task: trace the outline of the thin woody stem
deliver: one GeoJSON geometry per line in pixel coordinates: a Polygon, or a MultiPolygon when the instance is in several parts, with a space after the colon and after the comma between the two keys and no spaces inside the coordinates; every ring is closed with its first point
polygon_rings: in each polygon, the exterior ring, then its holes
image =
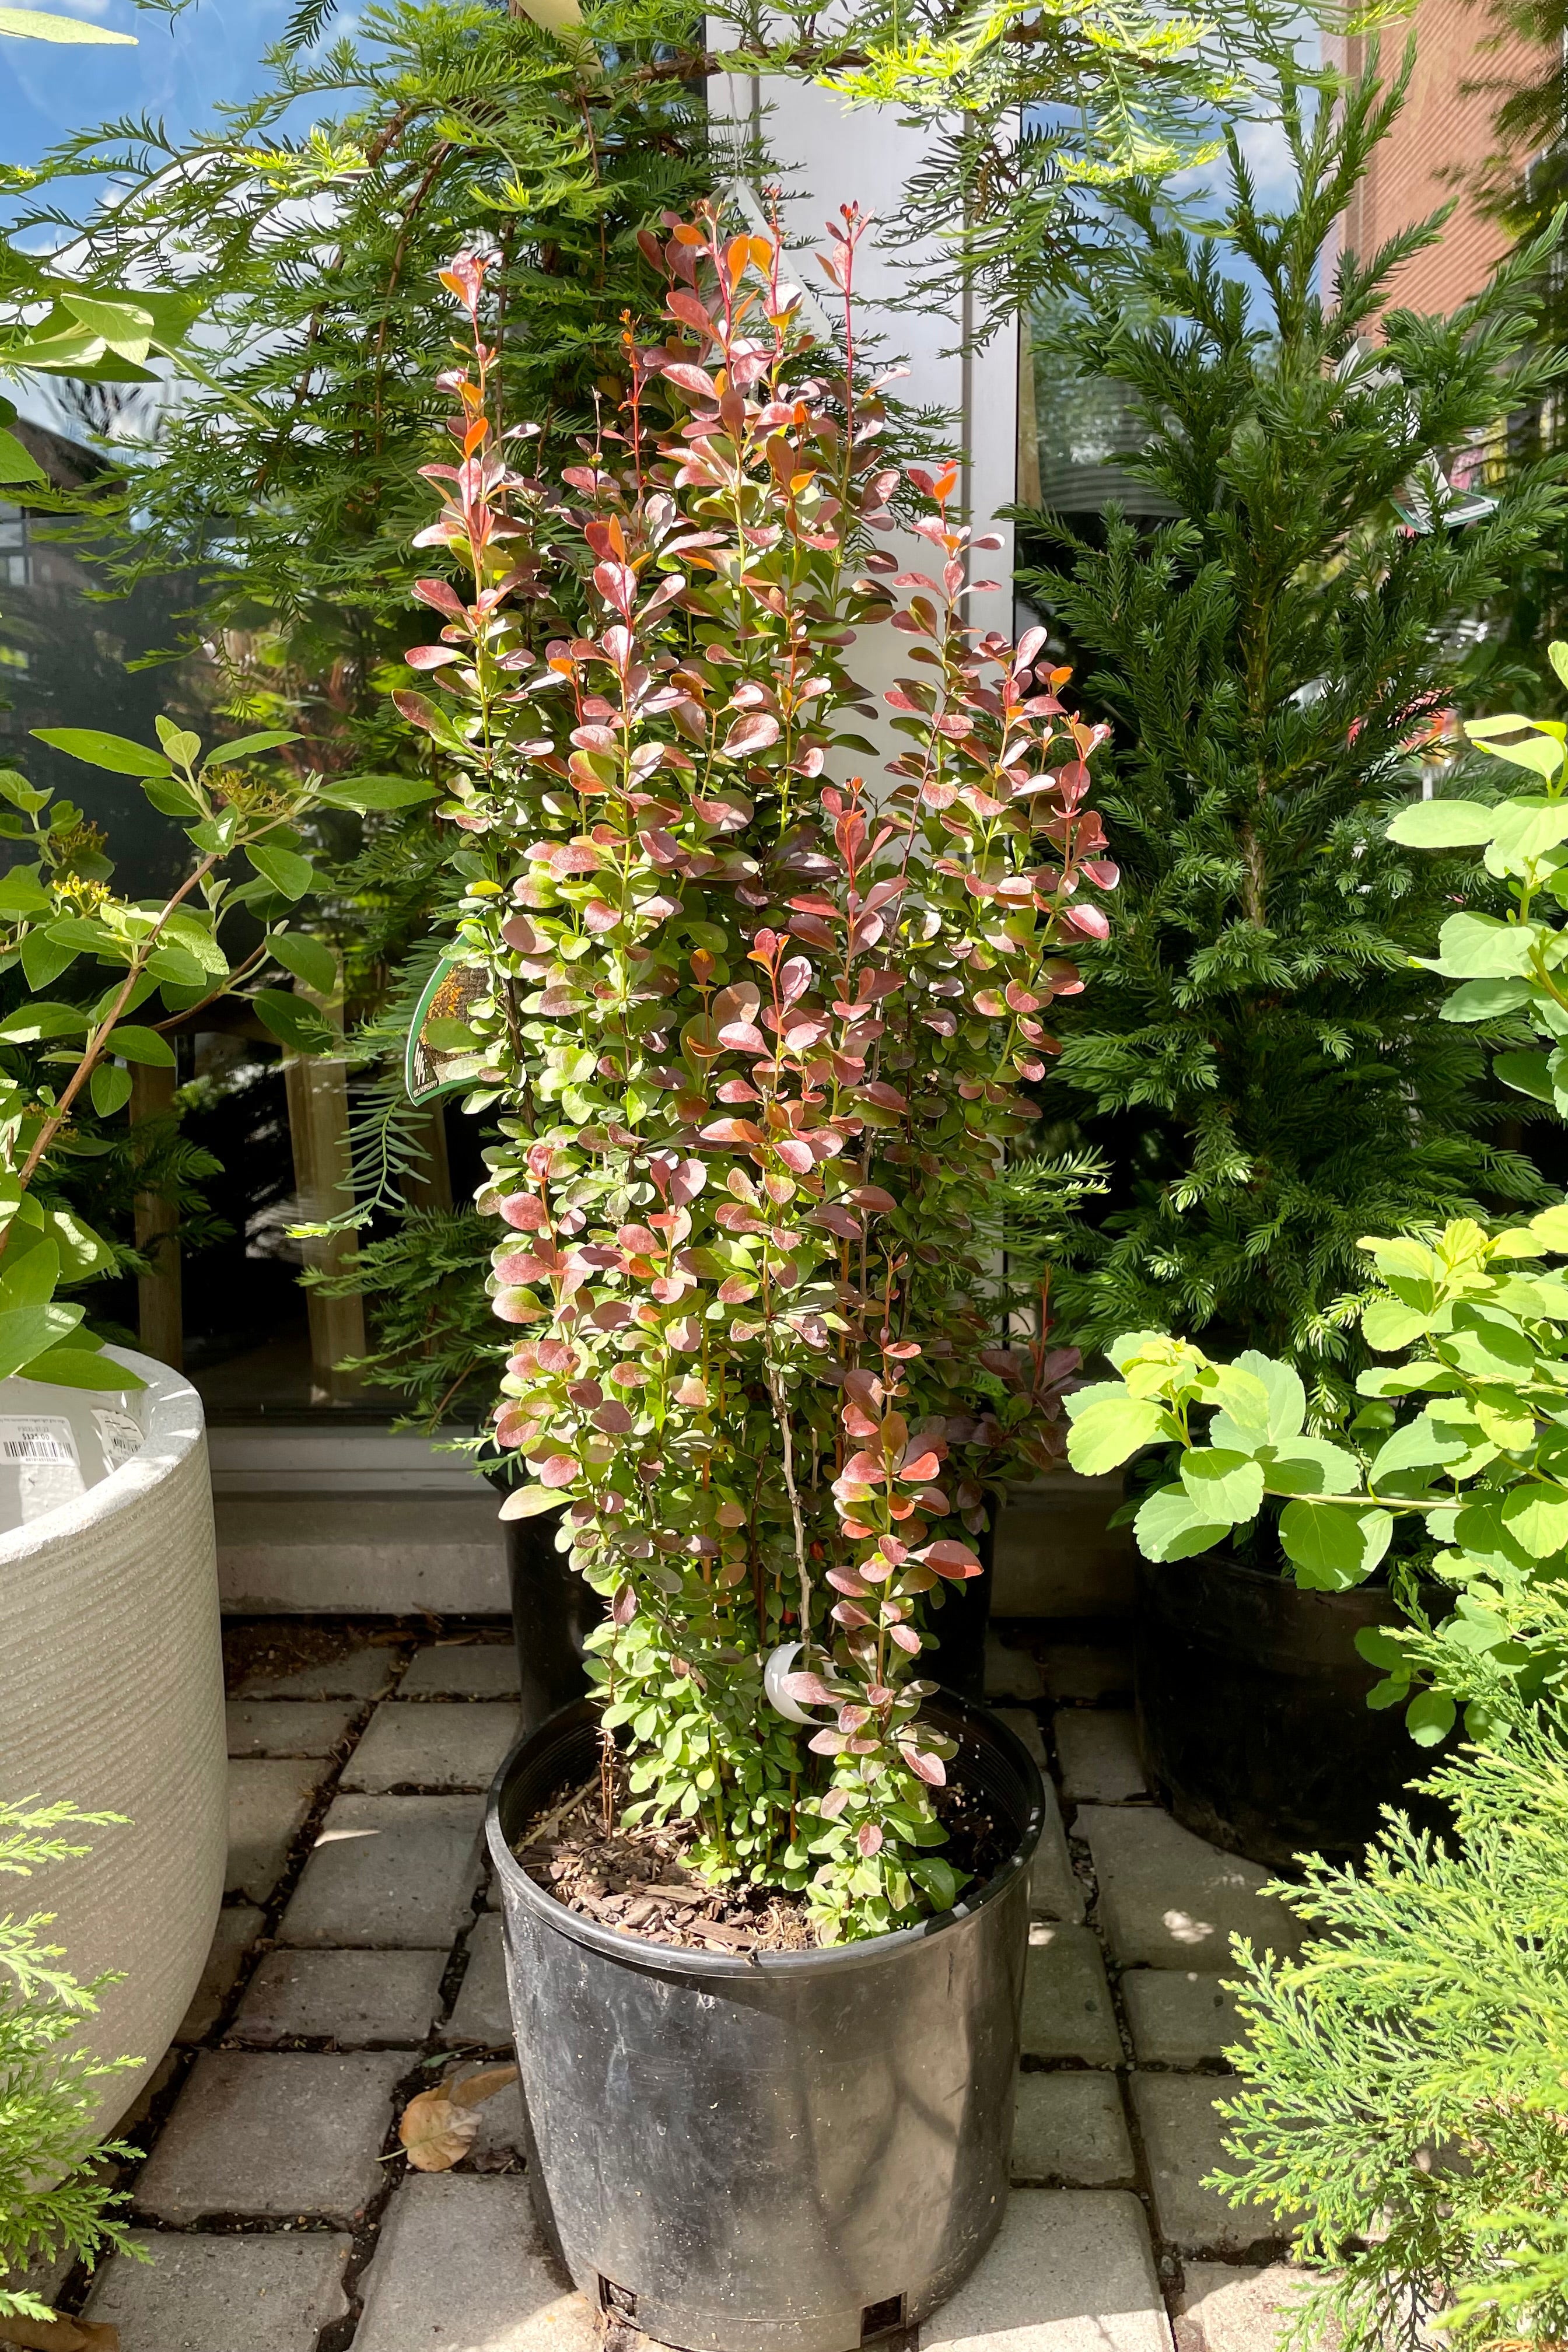
{"type": "MultiPolygon", "coordinates": [[[[53,1114],[37,1136],[17,1177],[21,1189],[26,1190],[44,1154],[68,1118],[73,1103],[96,1066],[122,1013],[149,956],[170,916],[184,899],[215,869],[224,853],[212,854],[202,862],[165,905],[133,954],[128,975],[104,1022],[91,1033],[88,1045],[53,1114]]],[[[5,1235],[0,1233],[0,1251],[4,1250],[5,1235]]]]}
{"type": "Polygon", "coordinates": [[[800,1629],[804,1653],[808,1654],[812,1644],[811,1622],[812,1585],[807,1566],[803,1512],[795,1475],[792,1430],[781,1373],[770,1358],[766,1366],[766,1378],[781,1432],[784,1475],[790,1507],[797,1567],[800,1601],[800,1629]]]}

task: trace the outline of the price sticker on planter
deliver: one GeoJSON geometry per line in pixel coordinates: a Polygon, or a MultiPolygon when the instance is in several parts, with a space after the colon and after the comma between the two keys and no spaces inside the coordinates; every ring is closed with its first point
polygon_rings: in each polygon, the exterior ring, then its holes
{"type": "Polygon", "coordinates": [[[27,1524],[86,1492],[86,1484],[76,1433],[68,1418],[54,1415],[0,1415],[0,1521],[10,1527],[27,1524]]]}
{"type": "Polygon", "coordinates": [[[0,1457],[6,1465],[80,1464],[74,1431],[67,1419],[53,1416],[0,1417],[0,1457]]]}

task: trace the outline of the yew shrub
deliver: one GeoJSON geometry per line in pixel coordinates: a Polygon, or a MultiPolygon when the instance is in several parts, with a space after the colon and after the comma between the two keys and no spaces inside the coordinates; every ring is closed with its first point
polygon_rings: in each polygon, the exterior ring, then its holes
{"type": "Polygon", "coordinates": [[[417,583],[445,624],[399,706],[431,739],[468,887],[453,949],[460,1013],[428,1042],[502,1136],[479,1206],[499,1219],[493,1309],[516,1328],[495,1433],[533,1473],[506,1506],[515,1515],[563,1505],[574,1562],[609,1603],[591,1673],[630,1774],[629,1820],[689,1819],[694,1864],[710,1876],[805,1890],[824,1938],[879,1932],[956,1898],[938,1799],[953,1748],[922,1715],[944,1611],[979,1568],[988,1486],[1061,1456],[1060,1392],[1078,1359],[1050,1343],[1043,1297],[1027,1340],[999,1333],[978,1223],[1006,1148],[1030,1133],[1053,999],[1080,987],[1070,947],[1108,929],[1099,896],[1116,882],[1087,793],[1096,733],[1066,711],[1037,628],[1016,645],[964,626],[976,541],[952,513],[959,475],[889,463],[882,387],[858,361],[852,276],[866,221],[849,207],[833,226],[830,270],[845,309],[840,347],[813,347],[769,236],[725,237],[711,210],[642,239],[668,289],[659,328],[624,335],[624,390],[559,483],[525,470],[531,429],[496,417],[483,257],[461,257],[445,277],[472,328],[465,365],[443,379],[457,404],[440,520],[421,535],[459,574],[417,583]],[[846,772],[877,708],[856,676],[856,647],[883,627],[901,633],[910,671],[886,697],[908,746],[876,783],[846,772]],[[588,576],[601,616],[592,637],[551,625],[561,582],[588,576]],[[902,572],[882,547],[897,501],[931,548],[930,571],[902,572]]]}

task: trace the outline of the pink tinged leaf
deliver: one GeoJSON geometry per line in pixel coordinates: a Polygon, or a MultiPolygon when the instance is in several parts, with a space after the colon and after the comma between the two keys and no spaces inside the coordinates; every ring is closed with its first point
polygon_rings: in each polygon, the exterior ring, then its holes
{"type": "Polygon", "coordinates": [[[819,1675],[810,1671],[800,1671],[784,1677],[784,1687],[790,1696],[804,1705],[834,1705],[833,1696],[819,1675]]]}
{"type": "Polygon", "coordinates": [[[464,619],[466,608],[451,584],[443,580],[433,578],[421,578],[415,583],[413,593],[422,602],[455,619],[464,619]]]}
{"type": "Polygon", "coordinates": [[[827,1756],[837,1756],[844,1751],[847,1744],[843,1736],[834,1729],[825,1728],[815,1735],[807,1744],[813,1752],[827,1756]]]}
{"type": "Polygon", "coordinates": [[[1060,910],[1060,920],[1086,937],[1104,940],[1110,936],[1110,922],[1104,911],[1098,907],[1087,902],[1071,902],[1060,910]]]}
{"type": "Polygon", "coordinates": [[[541,1232],[547,1223],[543,1202],[533,1193],[517,1193],[503,1198],[500,1202],[500,1212],[504,1221],[514,1229],[530,1232],[541,1232]]]}
{"type": "Polygon", "coordinates": [[[820,1811],[822,1817],[828,1820],[837,1820],[842,1815],[849,1801],[849,1790],[839,1787],[829,1790],[821,1801],[820,1811]]]}
{"type": "Polygon", "coordinates": [[[564,1454],[553,1454],[547,1459],[539,1474],[541,1485],[552,1488],[563,1488],[572,1484],[578,1475],[578,1465],[574,1457],[564,1454]]]}
{"type": "Polygon", "coordinates": [[[868,1859],[875,1856],[881,1849],[883,1843],[883,1832],[879,1826],[869,1821],[863,1821],[857,1831],[856,1837],[857,1847],[862,1857],[868,1859]]]}
{"type": "Polygon", "coordinates": [[[400,715],[416,726],[433,733],[439,730],[443,723],[441,716],[426,697],[400,688],[394,693],[392,699],[400,715]]]}
{"type": "Polygon", "coordinates": [[[617,1435],[629,1433],[634,1426],[634,1419],[626,1406],[613,1400],[606,1402],[598,1407],[593,1417],[597,1427],[607,1434],[617,1435]]]}
{"type": "Polygon", "coordinates": [[[858,1598],[871,1598],[870,1589],[853,1570],[840,1565],[826,1570],[826,1580],[836,1590],[842,1593],[858,1598]]]}
{"type": "Polygon", "coordinates": [[[638,1603],[635,1590],[628,1584],[620,1586],[616,1594],[612,1608],[612,1621],[618,1626],[624,1626],[631,1622],[637,1613],[638,1603]]]}
{"type": "Polygon", "coordinates": [[[982,1563],[969,1547],[953,1538],[940,1538],[919,1555],[945,1580],[964,1580],[983,1574],[982,1563]]]}
{"type": "Polygon", "coordinates": [[[848,1211],[837,1202],[827,1202],[812,1211],[812,1222],[826,1228],[844,1239],[853,1241],[860,1239],[862,1229],[859,1221],[848,1211]]]}
{"type": "Polygon", "coordinates": [[[404,657],[406,666],[417,671],[432,671],[465,657],[455,649],[437,646],[426,646],[408,649],[404,657]]]}
{"type": "Polygon", "coordinates": [[[777,720],[764,711],[746,716],[731,729],[720,747],[718,756],[731,760],[744,757],[770,747],[779,740],[781,730],[777,720]]]}
{"type": "Polygon", "coordinates": [[[911,1656],[919,1654],[922,1647],[921,1638],[911,1626],[899,1622],[888,1628],[891,1639],[900,1648],[911,1656]]]}
{"type": "Polygon", "coordinates": [[[786,1166],[797,1173],[808,1172],[814,1164],[815,1155],[810,1144],[795,1139],[783,1138],[775,1142],[774,1148],[778,1157],[786,1166]]]}
{"type": "Polygon", "coordinates": [[[534,1319],[538,1305],[531,1289],[519,1287],[500,1292],[491,1300],[491,1309],[495,1318],[512,1323],[522,1323],[534,1319]]]}
{"type": "Polygon", "coordinates": [[[947,1783],[944,1766],[939,1758],[912,1747],[905,1746],[900,1751],[905,1762],[923,1781],[933,1786],[943,1786],[947,1783]]]}

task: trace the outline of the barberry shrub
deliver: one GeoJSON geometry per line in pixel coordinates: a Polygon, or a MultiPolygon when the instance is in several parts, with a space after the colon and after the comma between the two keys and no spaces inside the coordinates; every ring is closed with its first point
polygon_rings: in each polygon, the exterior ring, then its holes
{"type": "Polygon", "coordinates": [[[689,1820],[693,1862],[711,1877],[805,1890],[824,1939],[874,1933],[952,1905],[960,1887],[936,1799],[954,1747],[922,1714],[941,1611],[976,1573],[987,1486],[1011,1469],[1060,1458],[1059,1395],[1077,1357],[1050,1345],[1043,1299],[1026,1342],[998,1327],[976,1222],[1007,1147],[1030,1133],[1052,1000],[1081,984],[1065,950],[1108,929],[1097,895],[1116,881],[1086,796],[1096,734],[1065,711],[1037,628],[1016,645],[963,625],[978,540],[952,514],[958,475],[889,464],[880,384],[858,367],[852,277],[866,222],[849,207],[833,226],[829,268],[845,307],[841,345],[812,346],[768,236],[725,236],[711,209],[643,239],[668,289],[658,330],[626,333],[621,401],[558,483],[519,470],[530,434],[494,416],[484,258],[462,257],[445,276],[472,328],[467,365],[450,374],[456,462],[426,468],[445,496],[441,519],[423,534],[464,576],[417,583],[447,625],[410,659],[437,692],[400,694],[404,715],[430,735],[468,886],[453,945],[468,1006],[434,1039],[503,1135],[479,1204],[507,1229],[494,1254],[494,1312],[517,1328],[495,1434],[534,1475],[506,1506],[518,1515],[563,1505],[574,1564],[610,1604],[590,1670],[629,1770],[629,1821],[689,1820]],[[874,785],[848,772],[874,709],[854,671],[857,641],[887,626],[907,642],[910,672],[885,697],[909,745],[874,785]],[[884,548],[896,499],[931,549],[931,571],[902,572],[884,548]],[[595,634],[552,631],[558,582],[588,578],[595,634]]]}

